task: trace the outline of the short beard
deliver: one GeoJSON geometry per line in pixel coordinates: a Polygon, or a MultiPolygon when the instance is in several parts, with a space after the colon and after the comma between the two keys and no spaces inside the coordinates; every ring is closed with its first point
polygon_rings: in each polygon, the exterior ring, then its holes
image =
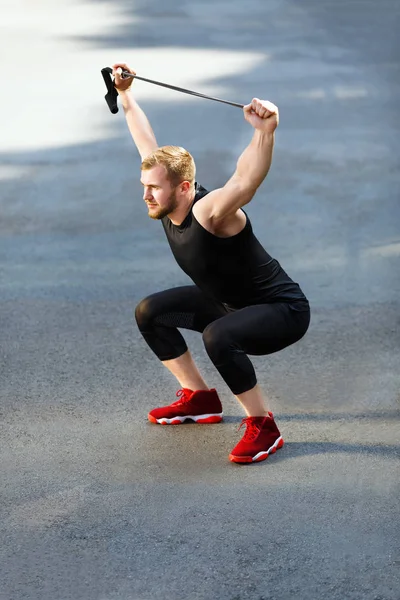
{"type": "Polygon", "coordinates": [[[158,211],[152,214],[151,215],[149,211],[149,217],[155,220],[160,220],[167,216],[175,210],[178,206],[178,202],[176,196],[176,189],[174,189],[167,201],[167,205],[163,208],[158,211]]]}

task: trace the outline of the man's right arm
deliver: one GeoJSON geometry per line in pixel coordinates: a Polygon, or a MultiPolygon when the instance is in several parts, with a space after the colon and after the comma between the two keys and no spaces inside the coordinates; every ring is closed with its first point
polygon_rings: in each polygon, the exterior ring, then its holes
{"type": "Polygon", "coordinates": [[[144,112],[140,107],[131,94],[130,89],[133,79],[123,79],[117,71],[118,67],[135,74],[125,63],[119,63],[113,66],[113,73],[115,77],[115,87],[117,88],[124,111],[128,127],[142,160],[159,147],[158,146],[153,130],[144,112]]]}

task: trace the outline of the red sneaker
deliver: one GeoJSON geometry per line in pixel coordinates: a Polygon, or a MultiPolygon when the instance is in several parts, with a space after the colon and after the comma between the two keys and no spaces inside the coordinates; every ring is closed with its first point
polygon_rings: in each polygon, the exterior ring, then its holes
{"type": "Polygon", "coordinates": [[[245,424],[246,430],[242,440],[235,446],[228,458],[233,462],[242,463],[248,463],[261,461],[267,459],[269,455],[274,453],[284,445],[284,441],[274,421],[273,414],[269,412],[269,417],[247,417],[243,419],[239,429],[245,424]]]}
{"type": "Polygon", "coordinates": [[[168,406],[154,409],[148,414],[148,418],[152,423],[156,423],[164,425],[171,425],[180,424],[189,419],[197,423],[217,423],[222,421],[223,415],[221,402],[215,389],[194,391],[184,388],[175,393],[180,399],[168,406]]]}

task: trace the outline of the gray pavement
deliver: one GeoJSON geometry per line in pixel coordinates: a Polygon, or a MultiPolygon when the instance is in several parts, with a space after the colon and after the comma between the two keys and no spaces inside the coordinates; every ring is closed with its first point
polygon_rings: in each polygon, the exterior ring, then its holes
{"type": "MultiPolygon", "coordinates": [[[[0,25],[2,74],[11,91],[0,96],[0,294],[1,492],[0,600],[248,600],[400,600],[399,507],[400,259],[400,141],[399,4],[394,1],[235,0],[81,2],[20,0],[4,5],[0,25]],[[227,456],[241,434],[236,431],[243,413],[205,354],[199,334],[184,334],[204,376],[221,393],[226,419],[220,426],[152,427],[146,420],[148,409],[173,400],[177,384],[156,360],[138,333],[132,316],[136,303],[148,293],[189,282],[173,261],[160,225],[147,218],[139,182],[139,159],[120,113],[113,117],[106,107],[100,68],[125,59],[142,75],[245,103],[255,96],[276,101],[282,114],[271,173],[248,209],[257,236],[305,291],[312,305],[312,324],[301,342],[273,356],[253,358],[259,379],[269,398],[287,445],[268,461],[245,468],[230,463],[227,456]]],[[[185,145],[196,158],[199,182],[210,189],[225,182],[252,133],[239,110],[136,82],[137,97],[150,118],[159,142],[185,145]]]]}

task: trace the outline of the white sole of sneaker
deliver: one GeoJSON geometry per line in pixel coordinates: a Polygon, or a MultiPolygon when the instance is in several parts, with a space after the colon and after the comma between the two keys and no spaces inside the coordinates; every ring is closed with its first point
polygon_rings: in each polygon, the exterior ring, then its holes
{"type": "Polygon", "coordinates": [[[151,422],[163,425],[175,425],[184,423],[188,419],[193,421],[199,424],[209,424],[218,423],[223,420],[223,413],[219,413],[217,414],[207,414],[192,416],[193,415],[177,416],[169,419],[167,418],[156,419],[150,415],[148,417],[151,422]]]}
{"type": "Polygon", "coordinates": [[[259,462],[267,459],[270,454],[274,454],[277,450],[283,447],[284,443],[282,436],[280,436],[268,450],[259,452],[254,456],[237,456],[230,454],[229,457],[230,461],[240,463],[246,463],[259,462]]]}

